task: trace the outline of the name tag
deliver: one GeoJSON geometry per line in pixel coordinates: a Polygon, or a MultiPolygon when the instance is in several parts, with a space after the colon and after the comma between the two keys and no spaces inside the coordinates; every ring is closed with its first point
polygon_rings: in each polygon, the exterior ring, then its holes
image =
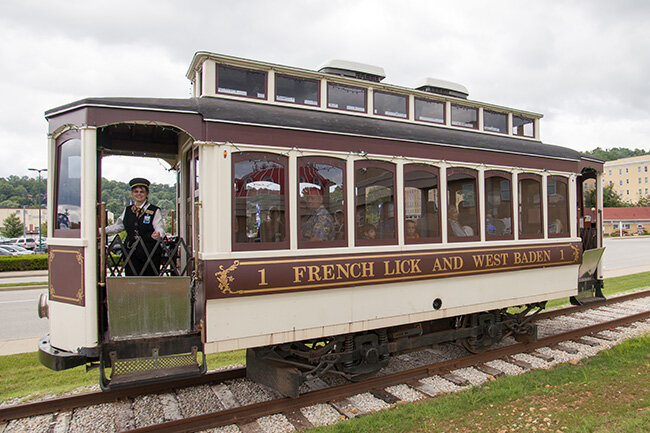
{"type": "Polygon", "coordinates": [[[149,224],[151,221],[151,216],[149,215],[145,215],[143,221],[145,224],[149,224]]]}

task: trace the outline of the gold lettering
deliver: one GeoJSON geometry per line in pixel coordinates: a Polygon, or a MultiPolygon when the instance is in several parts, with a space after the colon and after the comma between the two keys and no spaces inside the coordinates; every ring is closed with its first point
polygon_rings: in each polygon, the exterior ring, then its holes
{"type": "Polygon", "coordinates": [[[549,262],[551,261],[551,250],[545,250],[543,251],[544,257],[544,261],[549,262]]]}
{"type": "Polygon", "coordinates": [[[433,269],[432,267],[432,272],[434,272],[444,270],[441,265],[440,263],[440,259],[438,258],[436,258],[434,264],[433,269]]]}
{"type": "Polygon", "coordinates": [[[407,267],[405,266],[409,264],[409,261],[407,260],[401,260],[403,261],[399,261],[399,265],[400,271],[402,274],[407,274],[411,272],[411,271],[410,267],[407,267]]]}
{"type": "Polygon", "coordinates": [[[337,279],[341,279],[344,277],[349,280],[349,273],[350,265],[351,264],[347,263],[345,265],[337,264],[337,279]]]}
{"type": "Polygon", "coordinates": [[[561,259],[562,261],[565,260],[564,255],[564,249],[561,249],[560,251],[561,255],[561,259]]]}
{"type": "Polygon", "coordinates": [[[269,284],[266,282],[265,273],[265,268],[263,268],[257,271],[260,273],[260,283],[258,283],[258,286],[266,286],[269,284]]]}
{"type": "Polygon", "coordinates": [[[334,265],[330,264],[322,266],[323,270],[323,279],[326,280],[333,280],[335,279],[334,274],[334,265]]]}
{"type": "Polygon", "coordinates": [[[352,278],[360,278],[361,276],[361,263],[353,263],[350,267],[350,274],[352,278]],[[355,272],[355,268],[358,269],[358,273],[355,272]]]}
{"type": "Polygon", "coordinates": [[[481,254],[482,255],[472,255],[473,260],[476,268],[484,267],[483,266],[485,256],[481,254]]]}
{"type": "Polygon", "coordinates": [[[464,262],[461,256],[455,256],[453,258],[452,256],[454,266],[453,267],[452,269],[455,270],[461,269],[463,266],[464,262]]]}
{"type": "Polygon", "coordinates": [[[363,277],[374,277],[374,262],[362,262],[361,264],[363,268],[363,277]]]}
{"type": "Polygon", "coordinates": [[[514,252],[514,264],[517,265],[522,263],[521,258],[521,253],[517,252],[514,252]]]}
{"type": "Polygon", "coordinates": [[[443,270],[446,270],[453,269],[453,258],[451,257],[444,257],[443,259],[444,267],[443,265],[443,270]]]}
{"type": "Polygon", "coordinates": [[[421,273],[421,271],[419,267],[419,262],[420,264],[421,259],[410,259],[411,269],[411,273],[421,273]]]}
{"type": "Polygon", "coordinates": [[[296,283],[297,283],[301,282],[302,278],[303,278],[305,269],[306,269],[305,266],[294,266],[294,273],[295,277],[293,282],[296,283]]]}
{"type": "Polygon", "coordinates": [[[391,269],[390,262],[391,261],[384,261],[385,268],[384,273],[385,276],[393,275],[396,273],[395,269],[391,269]]]}
{"type": "Polygon", "coordinates": [[[311,265],[307,267],[309,275],[308,277],[308,281],[311,282],[315,281],[319,281],[321,280],[321,276],[319,274],[320,269],[319,266],[311,265]]]}

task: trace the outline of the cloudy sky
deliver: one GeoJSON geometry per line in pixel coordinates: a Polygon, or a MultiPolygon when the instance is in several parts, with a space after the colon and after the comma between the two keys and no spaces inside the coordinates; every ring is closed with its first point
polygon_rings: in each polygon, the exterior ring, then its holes
{"type": "MultiPolygon", "coordinates": [[[[384,82],[408,86],[427,76],[461,83],[469,89],[471,99],[542,113],[541,140],[579,150],[620,146],[650,150],[650,1],[467,1],[295,0],[207,1],[137,0],[121,1],[67,0],[63,2],[22,0],[18,2],[4,2],[0,22],[0,177],[28,174],[27,167],[46,167],[46,129],[43,111],[88,96],[127,96],[190,97],[190,82],[184,77],[194,51],[203,50],[311,69],[334,57],[382,66],[388,75],[384,82]]],[[[140,172],[156,181],[173,182],[156,161],[143,162],[140,172]]],[[[107,177],[128,181],[134,167],[112,161],[104,172],[107,177]]]]}

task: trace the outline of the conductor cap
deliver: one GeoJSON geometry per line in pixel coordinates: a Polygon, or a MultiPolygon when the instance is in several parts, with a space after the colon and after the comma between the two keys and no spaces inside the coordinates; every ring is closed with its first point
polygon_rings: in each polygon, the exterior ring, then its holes
{"type": "Polygon", "coordinates": [[[131,188],[132,189],[136,187],[144,187],[148,192],[149,190],[150,181],[144,178],[134,178],[129,181],[129,184],[131,188]]]}

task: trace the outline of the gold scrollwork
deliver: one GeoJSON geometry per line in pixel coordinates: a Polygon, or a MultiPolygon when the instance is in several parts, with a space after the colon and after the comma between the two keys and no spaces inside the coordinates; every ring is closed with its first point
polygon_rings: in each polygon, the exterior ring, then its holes
{"type": "Polygon", "coordinates": [[[234,281],[234,277],[227,275],[232,271],[236,270],[240,263],[239,260],[235,260],[232,265],[225,269],[224,269],[223,265],[219,265],[220,271],[215,273],[218,283],[219,290],[224,294],[232,294],[241,293],[241,291],[232,291],[230,285],[234,281]]]}
{"type": "Polygon", "coordinates": [[[570,245],[570,246],[573,251],[573,261],[575,262],[579,261],[580,253],[580,249],[574,245],[570,245]]]}

